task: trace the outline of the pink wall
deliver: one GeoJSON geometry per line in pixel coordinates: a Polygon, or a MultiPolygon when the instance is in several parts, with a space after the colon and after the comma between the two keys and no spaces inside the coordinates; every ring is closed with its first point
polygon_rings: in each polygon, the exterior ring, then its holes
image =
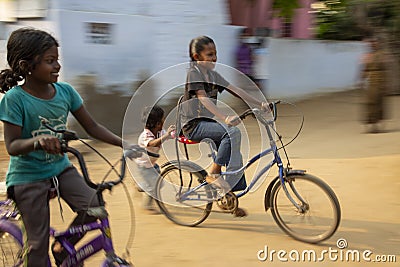
{"type": "MultiPolygon", "coordinates": [[[[231,24],[234,25],[246,26],[254,30],[256,27],[266,27],[272,29],[272,35],[276,37],[280,37],[282,26],[281,19],[273,17],[272,4],[273,0],[227,0],[229,4],[229,9],[231,17],[231,24]]],[[[310,6],[313,0],[299,0],[302,7],[296,10],[292,23],[292,38],[308,39],[313,37],[314,35],[312,28],[313,16],[309,11],[311,10],[310,6]]]]}

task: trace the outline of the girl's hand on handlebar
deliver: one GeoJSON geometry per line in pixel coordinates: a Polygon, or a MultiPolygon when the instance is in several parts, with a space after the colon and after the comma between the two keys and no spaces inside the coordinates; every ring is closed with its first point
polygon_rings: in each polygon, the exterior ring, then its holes
{"type": "Polygon", "coordinates": [[[271,105],[266,102],[262,102],[261,105],[261,110],[265,112],[270,112],[272,111],[270,106],[271,105]]]}
{"type": "Polygon", "coordinates": [[[50,154],[63,154],[60,141],[56,136],[50,135],[39,135],[34,142],[34,150],[42,150],[50,154]]]}
{"type": "Polygon", "coordinates": [[[239,117],[237,116],[227,116],[225,119],[225,123],[229,126],[235,126],[239,124],[240,124],[241,121],[239,117]]]}
{"type": "Polygon", "coordinates": [[[130,159],[137,158],[142,156],[142,153],[145,153],[153,157],[159,157],[159,154],[154,153],[150,152],[136,144],[132,144],[134,145],[131,145],[123,151],[125,156],[126,157],[130,159]]]}

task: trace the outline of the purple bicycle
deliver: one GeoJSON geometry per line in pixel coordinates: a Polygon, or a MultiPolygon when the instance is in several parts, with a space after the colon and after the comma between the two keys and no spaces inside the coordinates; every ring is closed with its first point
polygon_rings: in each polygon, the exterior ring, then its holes
{"type": "MultiPolygon", "coordinates": [[[[64,260],[61,266],[65,267],[82,266],[83,262],[90,257],[98,252],[104,250],[106,257],[101,266],[105,267],[110,266],[132,266],[129,262],[116,255],[111,237],[110,225],[107,212],[103,205],[102,207],[92,208],[87,211],[87,213],[98,218],[96,222],[74,226],[64,231],[57,231],[53,228],[50,229],[50,236],[59,241],[64,249],[68,253],[68,257],[64,260]],[[98,230],[101,232],[92,239],[77,249],[67,241],[68,237],[78,234],[82,235],[88,232],[98,230]]],[[[142,148],[136,145],[131,146],[129,150],[125,150],[120,161],[121,168],[119,174],[112,164],[94,148],[79,138],[74,132],[66,130],[58,130],[54,129],[45,122],[42,122],[45,127],[54,132],[61,134],[61,142],[64,151],[73,154],[78,160],[85,181],[88,185],[96,190],[100,201],[104,205],[103,191],[110,190],[115,186],[123,182],[125,176],[126,166],[125,158],[133,158],[139,156],[143,153],[146,153],[156,158],[160,155],[149,152],[142,148]],[[94,183],[90,180],[85,161],[82,154],[76,149],[68,146],[70,140],[79,140],[92,149],[110,164],[112,170],[118,174],[118,179],[114,181],[104,181],[98,184],[94,183]]],[[[12,200],[7,199],[0,202],[0,266],[11,267],[22,266],[24,258],[29,249],[24,243],[20,215],[12,200]]],[[[49,257],[48,266],[51,266],[49,257]]]]}

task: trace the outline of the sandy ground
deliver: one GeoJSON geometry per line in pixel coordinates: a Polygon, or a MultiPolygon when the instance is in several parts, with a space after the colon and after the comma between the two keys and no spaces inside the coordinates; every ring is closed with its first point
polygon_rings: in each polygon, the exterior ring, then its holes
{"type": "MultiPolygon", "coordinates": [[[[276,168],[272,169],[268,177],[258,189],[240,199],[240,205],[248,210],[249,216],[245,218],[234,218],[228,214],[212,213],[208,219],[196,228],[177,226],[160,214],[150,214],[141,209],[141,194],[134,189],[132,178],[127,176],[126,190],[121,186],[106,194],[107,207],[111,217],[112,234],[118,254],[125,254],[125,247],[130,251],[129,259],[136,267],[163,266],[217,266],[221,267],[252,266],[278,266],[285,264],[300,266],[366,266],[399,266],[400,258],[400,168],[400,96],[392,96],[387,98],[389,113],[385,126],[386,132],[378,134],[366,134],[360,121],[362,96],[360,91],[350,91],[311,98],[297,103],[305,117],[303,130],[295,142],[287,146],[293,168],[305,169],[309,172],[324,179],[336,192],[342,208],[342,219],[339,229],[333,237],[321,244],[313,245],[293,240],[279,229],[269,212],[264,212],[263,199],[266,188],[276,173],[276,168]],[[270,250],[298,251],[315,250],[318,256],[324,250],[338,250],[336,260],[327,254],[324,260],[313,262],[306,260],[298,262],[282,262],[275,256],[262,261],[258,259],[257,253],[266,247],[270,250]],[[357,251],[361,254],[367,250],[371,250],[370,261],[341,259],[340,254],[350,250],[357,251]],[[335,244],[340,237],[346,239],[348,247],[340,251],[335,244]],[[378,262],[378,258],[389,260],[391,254],[398,262],[378,262]],[[129,207],[129,200],[133,200],[133,207],[129,207]]],[[[287,141],[294,136],[299,125],[299,118],[292,107],[284,105],[277,128],[287,141]]],[[[91,176],[98,181],[102,178],[106,170],[99,158],[88,152],[86,154],[91,176]]],[[[113,161],[117,161],[120,151],[115,148],[92,142],[97,148],[113,161]]],[[[59,213],[57,201],[52,201],[52,224],[60,230],[64,227],[59,213]]],[[[4,178],[7,162],[7,156],[1,143],[0,164],[0,176],[4,178]]],[[[245,121],[251,140],[257,140],[254,120],[250,119],[245,121]]],[[[100,252],[84,266],[98,266],[104,255],[100,252]]],[[[72,214],[64,203],[64,216],[67,222],[72,218],[72,214]]],[[[250,152],[256,152],[257,144],[252,143],[250,152]]],[[[247,178],[251,177],[251,169],[247,178]]]]}

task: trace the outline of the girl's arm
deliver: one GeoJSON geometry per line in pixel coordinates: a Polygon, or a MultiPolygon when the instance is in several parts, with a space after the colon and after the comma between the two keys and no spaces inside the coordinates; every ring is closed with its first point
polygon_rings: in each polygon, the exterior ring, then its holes
{"type": "Polygon", "coordinates": [[[160,147],[163,142],[169,139],[172,139],[171,133],[176,130],[174,125],[171,125],[168,129],[166,133],[158,138],[152,140],[148,142],[147,147],[160,147]]]}
{"type": "Polygon", "coordinates": [[[208,98],[205,91],[203,90],[197,90],[196,93],[197,97],[202,104],[213,114],[220,120],[225,122],[227,124],[233,126],[235,126],[240,123],[240,120],[236,120],[238,116],[228,116],[221,112],[219,108],[208,98]]]}
{"type": "Polygon", "coordinates": [[[77,120],[89,135],[99,140],[109,144],[122,147],[122,139],[100,124],[97,123],[92,117],[84,106],[82,105],[79,109],[73,112],[72,113],[77,120]]]}
{"type": "Polygon", "coordinates": [[[264,107],[265,106],[267,106],[267,103],[261,101],[255,98],[242,89],[235,86],[231,84],[229,84],[226,89],[232,94],[239,98],[240,98],[245,101],[248,102],[264,107]]]}
{"type": "Polygon", "coordinates": [[[7,151],[9,155],[13,156],[24,155],[29,153],[40,148],[50,154],[58,154],[62,153],[60,143],[57,137],[50,135],[40,135],[32,138],[24,139],[21,138],[22,132],[22,127],[3,121],[4,129],[4,138],[7,151]]]}
{"type": "Polygon", "coordinates": [[[219,119],[223,121],[225,121],[225,120],[227,116],[219,110],[219,108],[210,100],[206,94],[205,90],[197,90],[196,93],[196,95],[200,102],[213,114],[219,119]]]}

